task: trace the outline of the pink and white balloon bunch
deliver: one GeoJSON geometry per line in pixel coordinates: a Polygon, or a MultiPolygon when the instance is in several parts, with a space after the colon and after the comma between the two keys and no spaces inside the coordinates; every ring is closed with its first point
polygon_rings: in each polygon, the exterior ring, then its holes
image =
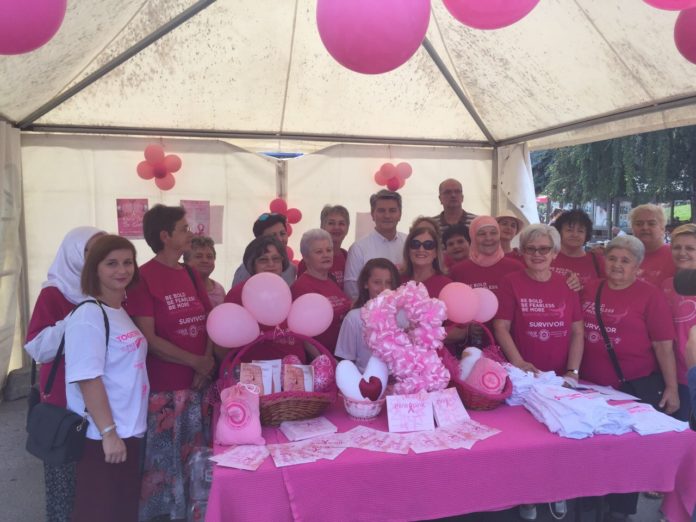
{"type": "Polygon", "coordinates": [[[430,298],[426,288],[422,284],[411,281],[393,291],[388,290],[368,302],[361,310],[361,316],[365,329],[365,338],[374,355],[387,365],[390,372],[398,380],[393,390],[397,394],[407,394],[416,393],[422,390],[433,391],[446,388],[450,380],[450,374],[436,352],[442,347],[442,340],[446,334],[442,324],[446,317],[445,305],[439,300],[430,298]]]}
{"type": "Polygon", "coordinates": [[[498,307],[498,302],[497,298],[493,292],[486,288],[473,288],[466,284],[457,282],[453,282],[446,285],[441,291],[438,298],[446,304],[447,318],[454,323],[459,324],[464,324],[474,321],[484,323],[492,319],[496,314],[498,307]]]}
{"type": "MultiPolygon", "coordinates": [[[[280,214],[286,217],[287,225],[286,223],[287,234],[289,238],[292,235],[293,231],[292,225],[300,222],[302,218],[302,214],[300,210],[296,208],[288,208],[287,202],[282,198],[274,198],[269,205],[269,210],[274,213],[280,214]]],[[[294,258],[294,250],[287,245],[286,250],[288,257],[293,263],[298,263],[294,258]]]]}
{"type": "Polygon", "coordinates": [[[396,165],[389,163],[382,164],[379,170],[374,175],[374,179],[377,184],[381,186],[385,186],[392,191],[396,191],[405,186],[406,181],[412,174],[413,170],[410,164],[406,162],[401,162],[396,165]]]}
{"type": "Polygon", "coordinates": [[[42,46],[52,39],[61,27],[67,9],[67,0],[0,0],[0,55],[14,55],[28,53],[42,46]]]}
{"type": "Polygon", "coordinates": [[[290,289],[285,281],[278,275],[271,273],[260,273],[251,277],[246,283],[242,291],[242,306],[232,303],[223,303],[212,310],[207,319],[207,332],[211,339],[220,346],[227,348],[235,348],[244,346],[254,341],[260,334],[259,323],[268,326],[277,327],[286,320],[289,331],[310,337],[314,337],[325,331],[330,325],[333,319],[333,307],[325,296],[315,293],[304,294],[293,302],[290,289]]]}
{"type": "Polygon", "coordinates": [[[162,190],[169,190],[175,186],[175,179],[173,173],[179,171],[182,165],[182,161],[180,157],[173,154],[165,155],[164,149],[161,145],[151,144],[146,147],[144,153],[145,161],[141,161],[138,165],[136,170],[140,178],[147,180],[155,178],[155,184],[162,190]]]}

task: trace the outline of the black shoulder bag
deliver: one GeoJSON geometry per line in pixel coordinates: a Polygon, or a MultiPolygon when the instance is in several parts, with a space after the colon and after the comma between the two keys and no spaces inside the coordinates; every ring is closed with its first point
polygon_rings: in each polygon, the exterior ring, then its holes
{"type": "Polygon", "coordinates": [[[643,402],[647,403],[658,409],[665,387],[664,380],[661,373],[657,372],[644,377],[630,380],[626,380],[620,365],[615,351],[612,345],[603,322],[601,314],[601,305],[600,301],[601,293],[605,281],[601,281],[598,287],[595,302],[595,312],[598,324],[609,356],[615,372],[619,379],[620,384],[619,389],[624,392],[637,397],[643,402]]]}
{"type": "MultiPolygon", "coordinates": [[[[31,408],[28,415],[27,426],[28,436],[26,446],[26,450],[46,463],[54,465],[61,465],[79,460],[82,454],[88,423],[86,415],[80,415],[66,408],[47,403],[41,402],[31,408]]],[[[44,391],[46,395],[50,394],[64,350],[65,338],[64,333],[52,366],[44,391]]],[[[109,330],[109,324],[107,315],[99,302],[95,300],[87,300],[78,304],[73,311],[86,303],[93,303],[99,306],[102,312],[106,331],[106,343],[108,348],[109,330]]],[[[35,371],[31,378],[35,379],[35,371]]]]}

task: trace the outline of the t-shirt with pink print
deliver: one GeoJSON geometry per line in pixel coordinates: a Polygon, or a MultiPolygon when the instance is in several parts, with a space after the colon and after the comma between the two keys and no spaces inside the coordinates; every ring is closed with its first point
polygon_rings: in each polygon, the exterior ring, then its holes
{"type": "Polygon", "coordinates": [[[453,266],[450,271],[450,276],[454,281],[464,283],[474,288],[482,287],[490,290],[497,295],[502,278],[511,272],[517,272],[524,269],[524,265],[518,260],[511,257],[504,257],[490,267],[484,267],[479,265],[468,259],[462,261],[453,266]]]}
{"type": "Polygon", "coordinates": [[[645,253],[644,259],[639,268],[638,278],[644,281],[659,287],[664,280],[674,276],[676,271],[671,252],[670,246],[665,244],[653,252],[645,253]]]}
{"type": "Polygon", "coordinates": [[[587,285],[592,280],[602,279],[606,277],[605,262],[604,257],[591,252],[579,257],[568,256],[559,251],[557,257],[551,262],[551,270],[565,277],[567,277],[571,272],[577,274],[583,286],[587,285]]]}
{"type": "Polygon", "coordinates": [[[688,369],[685,358],[685,351],[690,329],[696,325],[696,296],[684,296],[677,294],[674,288],[673,278],[669,278],[662,282],[662,288],[670,305],[675,331],[675,343],[674,348],[677,367],[677,379],[680,384],[687,385],[687,371],[688,369]]]}
{"type": "Polygon", "coordinates": [[[516,271],[508,274],[502,278],[498,292],[499,306],[496,318],[511,321],[510,333],[515,344],[523,359],[543,371],[554,371],[560,374],[566,373],[571,336],[571,327],[573,323],[582,319],[579,296],[568,287],[564,278],[558,274],[552,272],[549,280],[543,282],[534,280],[524,271],[516,271]]]}

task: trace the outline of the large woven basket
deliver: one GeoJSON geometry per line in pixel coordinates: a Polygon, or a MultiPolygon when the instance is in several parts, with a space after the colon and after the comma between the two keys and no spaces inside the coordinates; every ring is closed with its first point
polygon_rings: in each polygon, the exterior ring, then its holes
{"type": "MultiPolygon", "coordinates": [[[[477,410],[490,410],[496,408],[510,396],[512,392],[512,382],[508,376],[503,389],[500,393],[494,394],[486,393],[472,387],[465,382],[459,379],[459,360],[446,348],[439,349],[439,354],[445,366],[449,371],[451,376],[451,384],[455,386],[465,406],[470,409],[477,410]]],[[[474,323],[479,325],[485,332],[488,338],[488,346],[482,348],[483,356],[501,363],[506,362],[504,357],[500,349],[495,343],[493,336],[486,326],[480,323],[474,323]]]]}
{"type": "MultiPolygon", "coordinates": [[[[284,421],[308,419],[319,416],[332,403],[336,400],[337,390],[335,380],[328,392],[311,392],[285,391],[260,396],[260,408],[261,424],[266,425],[277,425],[284,421]]],[[[335,359],[329,351],[314,339],[285,330],[278,329],[274,331],[267,331],[251,343],[234,352],[228,354],[220,365],[220,389],[233,385],[237,382],[234,376],[234,370],[240,363],[245,354],[254,346],[265,341],[277,340],[281,338],[292,337],[310,344],[329,357],[335,369],[336,365],[335,359]]]]}

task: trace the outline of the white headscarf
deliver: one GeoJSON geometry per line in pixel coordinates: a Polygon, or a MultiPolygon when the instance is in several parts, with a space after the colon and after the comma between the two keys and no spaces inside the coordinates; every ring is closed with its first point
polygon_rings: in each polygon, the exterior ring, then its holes
{"type": "Polygon", "coordinates": [[[85,226],[75,228],[68,232],[59,246],[56,256],[48,271],[47,280],[42,284],[42,288],[51,287],[57,287],[65,298],[74,305],[88,298],[81,292],[81,274],[85,259],[84,253],[85,247],[89,240],[97,234],[104,234],[104,231],[94,227],[85,226]]]}

